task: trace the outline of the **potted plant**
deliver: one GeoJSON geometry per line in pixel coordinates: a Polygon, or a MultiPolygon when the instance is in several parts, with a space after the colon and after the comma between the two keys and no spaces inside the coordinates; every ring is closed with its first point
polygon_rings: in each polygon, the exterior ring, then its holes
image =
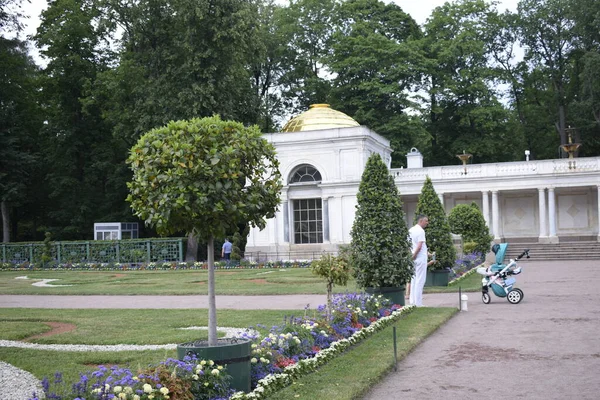
{"type": "Polygon", "coordinates": [[[418,201],[415,214],[420,214],[428,216],[429,224],[425,229],[428,252],[435,256],[435,261],[432,259],[428,264],[426,286],[447,286],[449,281],[450,272],[456,259],[456,250],[453,243],[450,226],[442,203],[434,188],[433,184],[429,176],[427,176],[422,188],[418,201]]]}
{"type": "Polygon", "coordinates": [[[358,285],[363,288],[369,293],[381,293],[396,304],[404,305],[404,297],[405,285],[411,278],[414,272],[406,223],[398,190],[391,175],[379,154],[374,153],[369,158],[362,176],[357,197],[356,215],[351,232],[352,239],[349,249],[350,263],[358,285]]]}
{"type": "Polygon", "coordinates": [[[228,369],[233,377],[232,386],[237,389],[246,391],[250,390],[250,343],[228,339],[217,339],[214,262],[214,238],[222,238],[240,224],[249,224],[263,229],[266,224],[265,218],[272,218],[280,202],[281,181],[274,147],[265,140],[257,126],[245,127],[242,123],[221,120],[218,116],[187,121],[172,121],[166,126],[154,129],[141,136],[137,144],[133,146],[128,161],[133,171],[133,179],[128,185],[130,192],[128,198],[134,213],[149,225],[154,226],[159,234],[171,234],[184,231],[207,243],[209,316],[208,321],[208,341],[198,341],[177,346],[180,359],[188,353],[195,353],[199,358],[210,359],[228,365],[228,369]]]}

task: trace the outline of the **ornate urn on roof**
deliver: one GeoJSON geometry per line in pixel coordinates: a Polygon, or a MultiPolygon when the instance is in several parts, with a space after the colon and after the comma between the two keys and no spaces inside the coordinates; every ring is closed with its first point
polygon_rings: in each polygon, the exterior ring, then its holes
{"type": "Polygon", "coordinates": [[[356,127],[360,126],[359,123],[349,116],[339,111],[330,108],[329,104],[314,104],[309,106],[309,110],[298,115],[289,120],[282,129],[282,132],[293,132],[308,131],[339,128],[356,127]]]}
{"type": "Polygon", "coordinates": [[[575,129],[570,127],[566,129],[568,136],[568,143],[560,146],[568,154],[569,162],[569,169],[575,169],[576,167],[574,156],[575,152],[578,150],[581,145],[580,143],[573,143],[572,138],[572,133],[575,129]]]}

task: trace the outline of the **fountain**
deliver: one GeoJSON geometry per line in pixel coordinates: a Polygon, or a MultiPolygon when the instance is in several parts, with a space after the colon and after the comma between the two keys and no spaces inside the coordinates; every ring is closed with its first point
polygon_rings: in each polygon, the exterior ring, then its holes
{"type": "Polygon", "coordinates": [[[575,129],[570,127],[565,130],[568,132],[568,144],[562,144],[561,147],[568,154],[569,164],[569,169],[575,169],[576,167],[574,158],[574,154],[582,144],[578,143],[573,143],[572,138],[572,133],[575,129]]]}
{"type": "Polygon", "coordinates": [[[467,162],[472,156],[472,154],[466,153],[464,149],[462,154],[458,154],[457,157],[462,161],[464,168],[464,172],[460,174],[462,174],[466,175],[467,173],[467,169],[466,164],[467,166],[467,162]]]}

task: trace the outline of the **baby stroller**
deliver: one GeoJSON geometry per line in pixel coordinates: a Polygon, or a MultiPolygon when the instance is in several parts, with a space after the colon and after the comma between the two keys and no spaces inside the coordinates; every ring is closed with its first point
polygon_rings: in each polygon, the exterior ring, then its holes
{"type": "Polygon", "coordinates": [[[527,249],[514,260],[512,258],[507,265],[503,264],[504,259],[508,244],[496,244],[492,246],[492,250],[496,255],[496,263],[487,268],[483,267],[478,267],[476,272],[484,276],[482,280],[482,299],[483,303],[488,304],[492,301],[489,292],[490,287],[497,297],[506,297],[511,304],[517,304],[523,299],[524,295],[522,290],[514,287],[516,280],[513,276],[521,273],[521,268],[517,266],[517,261],[524,257],[530,258],[529,253],[529,249],[527,249]]]}

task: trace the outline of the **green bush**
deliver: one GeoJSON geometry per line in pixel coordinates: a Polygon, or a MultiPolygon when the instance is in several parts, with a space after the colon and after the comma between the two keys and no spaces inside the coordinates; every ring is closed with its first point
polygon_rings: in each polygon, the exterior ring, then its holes
{"type": "Polygon", "coordinates": [[[406,223],[398,190],[391,175],[379,154],[374,153],[369,158],[362,176],[357,197],[357,206],[355,220],[351,231],[350,262],[358,285],[363,288],[400,287],[410,280],[414,272],[406,223]]]}
{"type": "Polygon", "coordinates": [[[421,191],[416,209],[415,222],[416,224],[416,216],[422,214],[428,216],[429,224],[425,229],[426,235],[426,242],[429,252],[435,252],[437,262],[429,266],[429,269],[443,269],[452,268],[456,258],[456,250],[453,243],[450,228],[444,208],[435,190],[431,179],[427,176],[421,191]]]}
{"type": "Polygon", "coordinates": [[[450,225],[451,231],[456,234],[461,235],[463,243],[475,242],[476,244],[474,251],[485,254],[489,251],[491,242],[493,238],[489,233],[489,229],[486,224],[481,211],[474,202],[469,205],[465,204],[459,204],[452,209],[448,217],[450,225]]]}

